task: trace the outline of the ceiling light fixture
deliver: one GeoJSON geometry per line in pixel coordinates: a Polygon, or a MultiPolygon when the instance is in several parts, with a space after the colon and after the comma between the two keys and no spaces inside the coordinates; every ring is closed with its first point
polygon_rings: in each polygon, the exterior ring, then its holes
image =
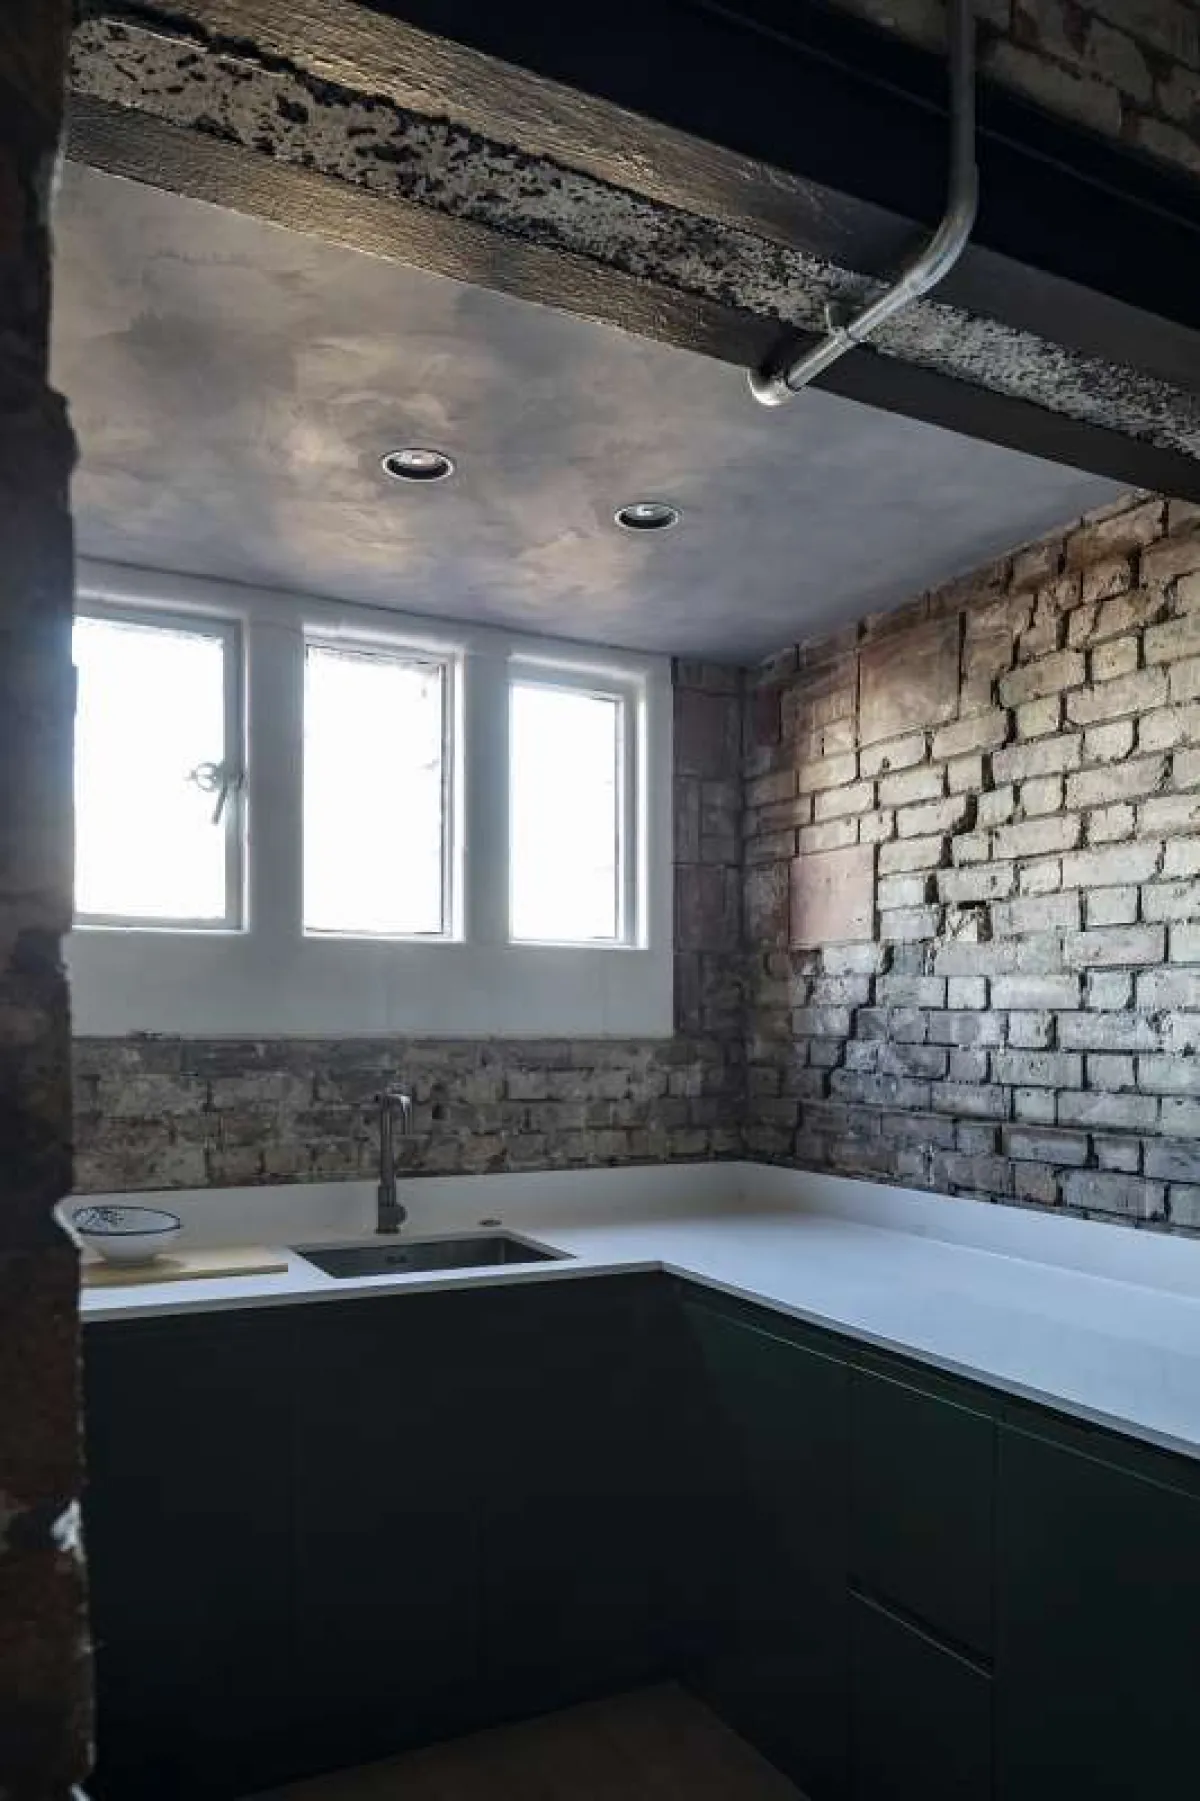
{"type": "Polygon", "coordinates": [[[454,460],[443,452],[430,447],[410,446],[389,452],[381,460],[382,469],[391,478],[407,482],[426,483],[443,480],[453,474],[456,466],[454,460]]]}
{"type": "Polygon", "coordinates": [[[667,530],[678,524],[681,516],[680,509],[669,503],[658,500],[639,500],[622,506],[614,515],[615,523],[621,528],[630,532],[650,532],[667,530]]]}

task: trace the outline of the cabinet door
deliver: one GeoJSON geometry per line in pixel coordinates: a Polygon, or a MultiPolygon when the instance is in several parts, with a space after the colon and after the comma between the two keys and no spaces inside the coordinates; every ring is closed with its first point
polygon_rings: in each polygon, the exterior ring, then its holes
{"type": "Polygon", "coordinates": [[[280,1317],[238,1313],[193,1320],[93,1324],[84,1333],[87,1463],[84,1512],[97,1683],[97,1768],[87,1787],[98,1801],[239,1796],[274,1782],[290,1771],[290,1504],[287,1325],[280,1317]]]}
{"type": "Polygon", "coordinates": [[[489,1398],[482,1508],[483,1681],[487,1707],[493,1718],[528,1715],[658,1678],[666,1673],[667,1625],[663,1497],[653,1284],[616,1278],[586,1283],[571,1281],[492,1291],[480,1319],[481,1371],[489,1398]]]}
{"type": "Polygon", "coordinates": [[[716,1458],[730,1471],[732,1504],[725,1530],[711,1545],[709,1555],[725,1566],[724,1605],[709,1666],[698,1673],[698,1687],[741,1733],[817,1801],[845,1793],[848,1725],[847,1566],[847,1368],[842,1362],[754,1328],[701,1305],[688,1303],[688,1316],[698,1340],[715,1408],[716,1458]]]}
{"type": "Polygon", "coordinates": [[[935,1392],[856,1367],[852,1385],[852,1522],[851,1570],[855,1585],[927,1625],[936,1635],[985,1660],[991,1656],[995,1425],[991,1419],[935,1392]]]}
{"type": "Polygon", "coordinates": [[[852,1602],[852,1792],[854,1801],[987,1801],[992,1792],[992,1681],[984,1671],[866,1599],[855,1596],[852,1602]]]}
{"type": "Polygon", "coordinates": [[[297,1601],[296,1642],[298,1729],[305,1768],[312,1771],[368,1761],[477,1723],[478,1621],[477,1456],[483,1413],[477,1402],[479,1348],[470,1331],[470,1295],[399,1296],[306,1308],[299,1323],[294,1381],[297,1394],[296,1537],[297,1601]]]}
{"type": "Polygon", "coordinates": [[[1158,1801],[1195,1792],[1200,1744],[1196,1689],[1200,1672],[1200,1500],[1021,1430],[1000,1430],[997,1602],[998,1801],[1062,1801],[1062,1797],[1087,1796],[1090,1801],[1158,1801]]]}

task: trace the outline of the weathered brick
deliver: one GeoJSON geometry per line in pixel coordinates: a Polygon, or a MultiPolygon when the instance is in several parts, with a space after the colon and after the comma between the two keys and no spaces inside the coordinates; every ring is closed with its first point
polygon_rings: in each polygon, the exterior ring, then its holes
{"type": "Polygon", "coordinates": [[[984,902],[1004,898],[1013,892],[1015,864],[1009,863],[996,863],[940,870],[937,875],[938,893],[943,902],[956,904],[984,902]]]}
{"type": "Polygon", "coordinates": [[[1120,761],[1129,755],[1133,748],[1135,733],[1135,722],[1131,720],[1119,720],[1087,729],[1084,735],[1084,760],[1089,763],[1104,763],[1120,761]]]}
{"type": "Polygon", "coordinates": [[[1136,1004],[1140,1011],[1155,1012],[1175,1009],[1200,1010],[1200,971],[1191,971],[1180,968],[1146,970],[1138,976],[1136,986],[1136,1004]]]}
{"type": "Polygon", "coordinates": [[[1133,806],[1127,803],[1118,803],[1087,813],[1085,820],[1085,835],[1089,845],[1096,846],[1122,841],[1132,836],[1136,826],[1136,816],[1133,806]]]}
{"type": "Polygon", "coordinates": [[[988,1047],[998,1045],[1003,1041],[1003,1016],[994,1012],[964,1011],[931,1014],[929,1021],[929,1037],[931,1042],[962,1047],[988,1047]]]}
{"type": "Polygon", "coordinates": [[[1158,1055],[1144,1055],[1138,1058],[1138,1085],[1149,1093],[1200,1095],[1200,1062],[1193,1058],[1158,1055]]]}
{"type": "Polygon", "coordinates": [[[995,855],[1000,858],[1035,856],[1070,850],[1079,843],[1082,828],[1079,818],[1073,815],[1057,815],[1034,819],[999,828],[995,835],[995,855]]]}
{"type": "Polygon", "coordinates": [[[931,871],[918,873],[881,877],[877,885],[877,900],[880,908],[893,908],[921,906],[933,899],[933,877],[931,871]]]}
{"type": "Polygon", "coordinates": [[[1165,1190],[1162,1183],[1116,1173],[1081,1170],[1072,1170],[1063,1177],[1063,1198],[1068,1205],[1088,1211],[1115,1213],[1141,1218],[1163,1217],[1165,1209],[1165,1190]]]}
{"type": "Polygon", "coordinates": [[[903,941],[908,942],[937,938],[941,917],[940,909],[934,905],[925,907],[903,908],[879,913],[879,937],[885,942],[903,941]]]}
{"type": "Polygon", "coordinates": [[[880,874],[893,874],[922,869],[936,869],[945,862],[947,840],[942,835],[937,836],[909,838],[886,843],[880,846],[878,853],[880,874]]]}
{"type": "Polygon", "coordinates": [[[992,1053],[993,1079],[999,1082],[1014,1085],[1049,1087],[1057,1089],[1079,1087],[1082,1082],[1082,1058],[1077,1054],[1065,1052],[1006,1050],[992,1053]]]}
{"type": "Polygon", "coordinates": [[[801,764],[796,771],[796,787],[800,793],[827,789],[847,784],[855,780],[857,772],[857,759],[855,754],[849,753],[820,758],[801,764]]]}
{"type": "Polygon", "coordinates": [[[874,936],[874,848],[866,845],[797,857],[791,865],[791,943],[796,947],[869,939],[874,936]]]}
{"type": "Polygon", "coordinates": [[[1065,549],[1066,567],[1085,570],[1098,561],[1120,555],[1126,556],[1154,542],[1162,531],[1163,503],[1156,497],[1131,508],[1124,508],[1108,517],[1082,524],[1067,537],[1065,549]]]}
{"type": "Polygon", "coordinates": [[[892,976],[880,976],[877,986],[879,1004],[928,1008],[943,1008],[946,1003],[946,983],[944,978],[924,976],[892,976]]]}
{"type": "Polygon", "coordinates": [[[1162,1139],[1146,1141],[1143,1152],[1143,1166],[1146,1176],[1174,1181],[1200,1182],[1200,1144],[1194,1141],[1162,1139]]]}
{"type": "Polygon", "coordinates": [[[1088,1054],[1086,1061],[1086,1079],[1089,1088],[1113,1092],[1132,1089],[1137,1086],[1134,1058],[1128,1054],[1088,1054]]]}
{"type": "Polygon", "coordinates": [[[1200,917],[1200,882],[1196,881],[1150,882],[1141,889],[1141,907],[1143,918],[1150,921],[1175,921],[1200,917]]]}
{"type": "Polygon", "coordinates": [[[992,929],[997,936],[1005,937],[1034,932],[1050,931],[1077,932],[1081,919],[1080,896],[1074,891],[1067,893],[1037,896],[1012,901],[998,901],[991,907],[992,929]]]}
{"type": "Polygon", "coordinates": [[[869,781],[859,781],[843,787],[818,792],[814,798],[814,818],[819,821],[863,813],[869,810],[874,802],[874,784],[869,781]]]}
{"type": "Polygon", "coordinates": [[[1047,1012],[1018,1012],[1009,1013],[1008,1020],[1007,1042],[1013,1049],[1045,1050],[1051,1045],[1054,1029],[1054,1014],[1047,1012]]]}
{"type": "Polygon", "coordinates": [[[899,638],[864,645],[860,655],[860,737],[864,744],[934,726],[952,717],[957,706],[959,669],[959,623],[955,616],[927,622],[901,634],[899,638]]]}
{"type": "Polygon", "coordinates": [[[1007,707],[1014,706],[1068,689],[1076,688],[1084,682],[1086,674],[1084,659],[1078,652],[1069,649],[1055,652],[1002,676],[999,682],[999,692],[1002,703],[1007,707]]]}
{"type": "Polygon", "coordinates": [[[897,830],[901,838],[919,837],[953,832],[966,822],[970,803],[965,796],[952,796],[944,799],[901,808],[897,812],[897,830]]]}
{"type": "Polygon", "coordinates": [[[1123,1012],[1094,1012],[1060,1013],[1057,1026],[1058,1042],[1063,1048],[1085,1051],[1156,1051],[1159,1047],[1159,1035],[1150,1020],[1123,1012]]]}
{"type": "Polygon", "coordinates": [[[1149,880],[1157,871],[1160,853],[1155,845],[1139,844],[1119,848],[1079,851],[1063,857],[1063,881],[1065,886],[1087,888],[1121,885],[1149,880]]]}
{"type": "Polygon", "coordinates": [[[1194,923],[1186,924],[1172,924],[1170,931],[1170,959],[1172,963],[1200,963],[1200,926],[1194,923]]]}
{"type": "Polygon", "coordinates": [[[1105,970],[1088,970],[1085,976],[1085,1005],[1090,1009],[1113,1010],[1127,1009],[1132,1003],[1134,975],[1132,971],[1120,968],[1105,970]]]}
{"type": "Polygon", "coordinates": [[[1154,1131],[1158,1121],[1159,1103],[1157,1097],[1102,1091],[1060,1092],[1058,1098],[1058,1118],[1061,1124],[1113,1131],[1154,1131]]]}
{"type": "Polygon", "coordinates": [[[1067,733],[1055,737],[1039,739],[1010,746],[993,754],[992,771],[997,783],[1026,780],[1035,777],[1065,772],[1080,766],[1083,738],[1077,733],[1067,733]]]}
{"type": "Polygon", "coordinates": [[[940,766],[920,765],[881,777],[879,784],[879,799],[881,805],[892,807],[906,807],[918,802],[940,799],[944,795],[946,786],[945,770],[940,766]]]}
{"type": "Polygon", "coordinates": [[[935,1111],[971,1118],[1003,1119],[1007,1112],[1007,1100],[1003,1089],[947,1082],[931,1085],[931,1103],[935,1111]]]}
{"type": "Polygon", "coordinates": [[[851,1031],[851,1010],[843,1007],[809,1007],[792,1010],[792,1029],[797,1037],[822,1037],[845,1039],[851,1031]]]}
{"type": "Polygon", "coordinates": [[[973,1009],[986,1007],[987,989],[986,979],[981,977],[956,977],[948,980],[945,1005],[952,1009],[973,1009]]]}
{"type": "Polygon", "coordinates": [[[863,777],[872,778],[902,770],[921,763],[926,755],[927,742],[924,730],[863,747],[860,754],[860,772],[863,777]]]}
{"type": "Polygon", "coordinates": [[[1080,968],[1093,967],[1148,965],[1161,962],[1164,950],[1164,928],[1159,925],[1109,927],[1070,934],[1064,940],[1064,960],[1069,967],[1080,968]]]}
{"type": "Polygon", "coordinates": [[[1079,1006],[1079,978],[1075,975],[1051,975],[1045,976],[1006,975],[996,977],[992,984],[992,1005],[1002,1009],[1073,1009],[1079,1006]]]}
{"type": "Polygon", "coordinates": [[[1100,889],[1085,894],[1086,923],[1090,930],[1099,927],[1131,924],[1137,920],[1139,892],[1135,886],[1100,889]]]}
{"type": "Polygon", "coordinates": [[[1063,698],[1061,694],[1051,694],[1040,700],[1029,700],[1016,710],[1017,736],[1023,741],[1046,737],[1059,731],[1062,725],[1063,698]]]}
{"type": "Polygon", "coordinates": [[[1142,582],[1148,585],[1167,585],[1178,577],[1200,569],[1200,533],[1191,533],[1162,539],[1144,549],[1141,557],[1140,572],[1142,582]]]}
{"type": "Polygon", "coordinates": [[[1088,1142],[1086,1134],[1062,1130],[1044,1129],[1022,1124],[1004,1127],[1003,1144],[1007,1155],[1018,1160],[1026,1160],[1060,1166],[1078,1166],[1087,1162],[1088,1142]]]}
{"type": "Polygon", "coordinates": [[[1023,895],[1044,895],[1058,892],[1062,887],[1062,863],[1060,858],[1048,857],[1022,863],[1019,867],[1018,888],[1023,895]]]}
{"type": "Polygon", "coordinates": [[[1157,796],[1142,803],[1138,808],[1137,832],[1144,837],[1168,837],[1178,834],[1200,830],[1200,795],[1169,794],[1157,796]]]}
{"type": "Polygon", "coordinates": [[[1012,785],[1006,785],[980,794],[977,798],[975,825],[981,831],[1003,824],[1012,819],[1015,811],[1015,790],[1012,785]]]}
{"type": "Polygon", "coordinates": [[[1147,711],[1165,704],[1168,692],[1167,676],[1160,667],[1141,671],[1070,693],[1066,701],[1067,718],[1072,724],[1085,726],[1131,714],[1147,711]]]}
{"type": "Polygon", "coordinates": [[[1009,715],[1003,710],[993,710],[945,725],[934,733],[931,755],[936,759],[951,759],[971,752],[990,750],[1006,744],[1009,734],[1009,715]]]}
{"type": "Polygon", "coordinates": [[[958,795],[977,794],[983,789],[985,782],[985,767],[983,755],[975,754],[953,759],[946,767],[947,783],[950,793],[958,795]]]}

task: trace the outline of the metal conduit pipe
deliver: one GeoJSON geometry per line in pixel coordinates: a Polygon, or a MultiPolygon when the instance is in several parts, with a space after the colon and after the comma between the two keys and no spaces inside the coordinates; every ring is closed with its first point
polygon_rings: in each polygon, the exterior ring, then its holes
{"type": "Polygon", "coordinates": [[[828,335],[798,358],[789,358],[786,349],[769,364],[748,374],[751,392],[762,405],[780,406],[848,351],[869,338],[880,326],[930,291],[950,272],[967,245],[978,209],[978,175],[975,158],[975,38],[973,0],[949,0],[949,67],[951,132],[949,189],[946,210],[935,234],[883,294],[845,324],[831,323],[828,335]]]}

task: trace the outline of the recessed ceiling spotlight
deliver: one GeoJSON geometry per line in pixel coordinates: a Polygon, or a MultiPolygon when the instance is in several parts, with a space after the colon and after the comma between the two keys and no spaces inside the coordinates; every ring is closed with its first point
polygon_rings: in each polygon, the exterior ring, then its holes
{"type": "Polygon", "coordinates": [[[623,505],[614,515],[615,523],[623,529],[632,532],[650,532],[667,530],[678,524],[681,516],[680,509],[669,503],[658,500],[641,500],[623,505]]]}
{"type": "Polygon", "coordinates": [[[434,448],[411,446],[389,452],[381,460],[382,469],[391,478],[408,482],[425,483],[443,480],[454,473],[456,465],[450,456],[434,448]]]}

